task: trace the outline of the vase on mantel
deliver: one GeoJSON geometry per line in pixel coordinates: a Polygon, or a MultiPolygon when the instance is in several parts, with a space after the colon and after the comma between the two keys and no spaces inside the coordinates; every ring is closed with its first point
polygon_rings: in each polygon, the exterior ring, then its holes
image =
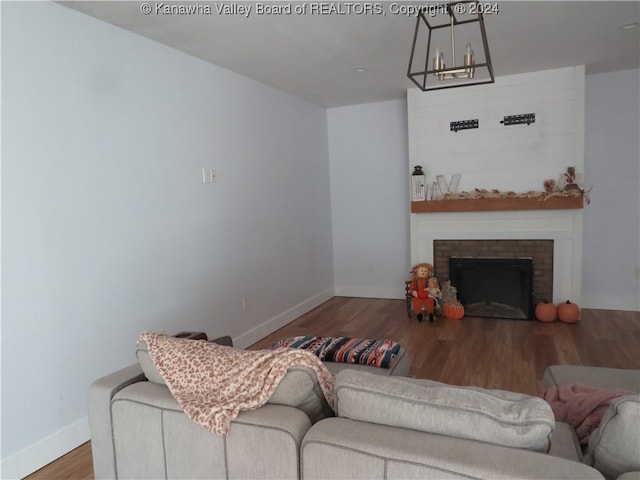
{"type": "Polygon", "coordinates": [[[458,193],[457,192],[459,185],[461,174],[453,174],[449,183],[444,175],[436,175],[436,181],[433,185],[437,184],[440,193],[440,197],[447,193],[452,194],[458,193]]]}

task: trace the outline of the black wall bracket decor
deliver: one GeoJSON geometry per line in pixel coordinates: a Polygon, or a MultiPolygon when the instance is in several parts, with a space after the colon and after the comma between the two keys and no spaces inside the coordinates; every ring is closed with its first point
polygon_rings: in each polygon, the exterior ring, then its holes
{"type": "Polygon", "coordinates": [[[506,126],[524,124],[529,125],[535,122],[535,113],[526,113],[528,114],[523,114],[504,116],[502,121],[498,122],[506,126]]]}
{"type": "Polygon", "coordinates": [[[454,121],[450,122],[450,131],[457,132],[460,130],[471,129],[475,129],[479,128],[479,119],[471,119],[473,120],[468,120],[454,121]]]}

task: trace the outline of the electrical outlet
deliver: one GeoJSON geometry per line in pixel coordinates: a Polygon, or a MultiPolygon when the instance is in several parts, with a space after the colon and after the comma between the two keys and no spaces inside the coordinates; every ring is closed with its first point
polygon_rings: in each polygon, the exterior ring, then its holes
{"type": "Polygon", "coordinates": [[[248,309],[248,301],[247,297],[242,297],[242,309],[243,311],[247,311],[248,309]]]}

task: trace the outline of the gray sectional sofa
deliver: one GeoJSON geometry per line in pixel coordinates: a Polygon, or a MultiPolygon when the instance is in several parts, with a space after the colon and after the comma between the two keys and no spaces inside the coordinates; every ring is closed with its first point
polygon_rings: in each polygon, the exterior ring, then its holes
{"type": "MultiPolygon", "coordinates": [[[[187,418],[157,373],[143,346],[138,351],[138,363],[97,380],[89,388],[89,414],[95,475],[96,479],[222,478],[235,479],[349,479],[548,478],[590,479],[640,477],[633,467],[633,459],[612,457],[605,447],[596,453],[576,448],[575,437],[568,426],[555,423],[549,407],[542,399],[516,393],[452,386],[408,377],[409,358],[403,350],[390,370],[339,364],[326,364],[336,375],[337,412],[331,412],[322,397],[313,371],[305,367],[291,368],[267,404],[255,410],[243,412],[233,421],[229,434],[220,436],[208,432],[187,418]]],[[[638,396],[628,398],[614,409],[624,410],[624,414],[613,415],[606,423],[617,428],[607,434],[597,433],[602,447],[609,442],[618,448],[620,443],[607,437],[622,434],[624,422],[638,418],[638,396]]],[[[637,385],[640,371],[627,372],[625,388],[637,385]]],[[[552,384],[563,371],[551,366],[545,379],[552,384]]],[[[638,445],[631,442],[626,451],[638,453],[638,445]]]]}

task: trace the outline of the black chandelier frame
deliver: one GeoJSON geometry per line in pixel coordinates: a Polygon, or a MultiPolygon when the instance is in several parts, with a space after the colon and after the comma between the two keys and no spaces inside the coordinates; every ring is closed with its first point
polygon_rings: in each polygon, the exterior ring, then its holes
{"type": "Polygon", "coordinates": [[[427,9],[422,9],[417,16],[407,76],[422,91],[436,90],[484,84],[495,83],[495,77],[490,55],[482,10],[482,3],[478,0],[457,0],[441,6],[447,10],[450,22],[435,25],[429,22],[429,13],[427,9]],[[454,66],[437,70],[429,67],[432,50],[432,34],[434,30],[449,28],[473,23],[477,23],[480,31],[484,53],[484,63],[473,63],[473,67],[477,70],[486,68],[490,77],[455,83],[445,84],[448,80],[437,80],[438,75],[455,74],[466,66],[454,66]],[[424,64],[420,63],[418,71],[412,71],[416,54],[416,47],[421,25],[427,26],[428,32],[426,53],[424,59],[424,64]],[[473,12],[473,18],[467,19],[460,19],[455,12],[473,12]],[[439,82],[434,86],[429,86],[428,81],[430,77],[439,82]]]}

